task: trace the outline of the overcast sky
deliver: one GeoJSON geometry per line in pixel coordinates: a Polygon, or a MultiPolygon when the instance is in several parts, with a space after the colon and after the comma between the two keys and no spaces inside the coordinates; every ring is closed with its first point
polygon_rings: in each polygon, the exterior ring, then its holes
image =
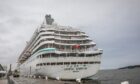
{"type": "Polygon", "coordinates": [[[140,0],[0,0],[0,63],[5,64],[11,64],[9,63],[15,64],[17,61],[17,59],[24,48],[26,44],[26,40],[27,42],[31,37],[35,29],[43,22],[45,14],[51,14],[52,16],[58,24],[66,26],[72,26],[81,29],[81,30],[86,32],[90,37],[92,39],[96,42],[98,47],[102,49],[103,49],[104,53],[103,52],[102,59],[101,68],[103,69],[116,68],[125,66],[129,65],[140,64],[140,0]]]}

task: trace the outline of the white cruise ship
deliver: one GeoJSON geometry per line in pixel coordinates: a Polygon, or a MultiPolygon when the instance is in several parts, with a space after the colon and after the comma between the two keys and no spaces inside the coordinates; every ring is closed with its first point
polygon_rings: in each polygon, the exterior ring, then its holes
{"type": "Polygon", "coordinates": [[[31,39],[27,44],[24,50],[18,59],[18,67],[20,71],[20,75],[23,76],[41,76],[58,79],[65,80],[75,80],[79,81],[83,78],[89,77],[97,73],[100,67],[102,50],[95,47],[96,45],[85,33],[77,29],[67,26],[61,26],[54,23],[54,19],[51,18],[51,15],[46,15],[43,23],[34,33],[31,39]]]}

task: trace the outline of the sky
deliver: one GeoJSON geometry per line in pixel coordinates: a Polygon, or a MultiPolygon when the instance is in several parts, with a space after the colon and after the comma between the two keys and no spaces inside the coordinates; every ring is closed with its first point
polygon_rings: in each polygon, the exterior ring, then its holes
{"type": "Polygon", "coordinates": [[[43,21],[46,14],[51,14],[53,18],[54,18],[56,23],[65,26],[71,26],[79,29],[86,32],[90,37],[97,45],[98,48],[103,49],[103,53],[101,61],[101,69],[110,69],[122,67],[130,65],[133,65],[140,64],[140,9],[140,0],[0,0],[0,63],[3,64],[11,64],[15,65],[20,54],[23,50],[26,44],[26,43],[31,37],[36,28],[38,28],[43,21]]]}

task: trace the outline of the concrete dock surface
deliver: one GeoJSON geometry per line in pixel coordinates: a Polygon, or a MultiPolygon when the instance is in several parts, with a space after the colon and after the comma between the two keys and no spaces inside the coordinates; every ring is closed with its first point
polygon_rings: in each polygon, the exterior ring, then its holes
{"type": "MultiPolygon", "coordinates": [[[[28,78],[22,77],[16,78],[10,77],[13,81],[15,83],[9,83],[12,84],[79,84],[79,83],[75,81],[71,81],[57,80],[51,79],[45,80],[47,79],[33,78],[28,78]]],[[[92,80],[88,81],[90,80],[86,81],[85,81],[81,84],[101,84],[97,82],[93,82],[92,80]]]]}
{"type": "Polygon", "coordinates": [[[0,84],[7,84],[7,79],[0,79],[0,84]]]}
{"type": "Polygon", "coordinates": [[[14,78],[15,81],[19,84],[76,84],[76,81],[75,83],[73,82],[67,82],[55,80],[48,79],[48,80],[43,79],[39,79],[29,78],[20,77],[18,78],[14,78]]]}

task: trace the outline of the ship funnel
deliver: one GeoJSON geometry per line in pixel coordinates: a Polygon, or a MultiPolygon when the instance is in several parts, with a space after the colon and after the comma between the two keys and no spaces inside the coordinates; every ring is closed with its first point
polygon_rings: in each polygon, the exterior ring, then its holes
{"type": "Polygon", "coordinates": [[[51,24],[55,21],[54,20],[51,16],[52,15],[47,15],[45,16],[46,22],[46,24],[51,25],[53,25],[51,24]]]}

